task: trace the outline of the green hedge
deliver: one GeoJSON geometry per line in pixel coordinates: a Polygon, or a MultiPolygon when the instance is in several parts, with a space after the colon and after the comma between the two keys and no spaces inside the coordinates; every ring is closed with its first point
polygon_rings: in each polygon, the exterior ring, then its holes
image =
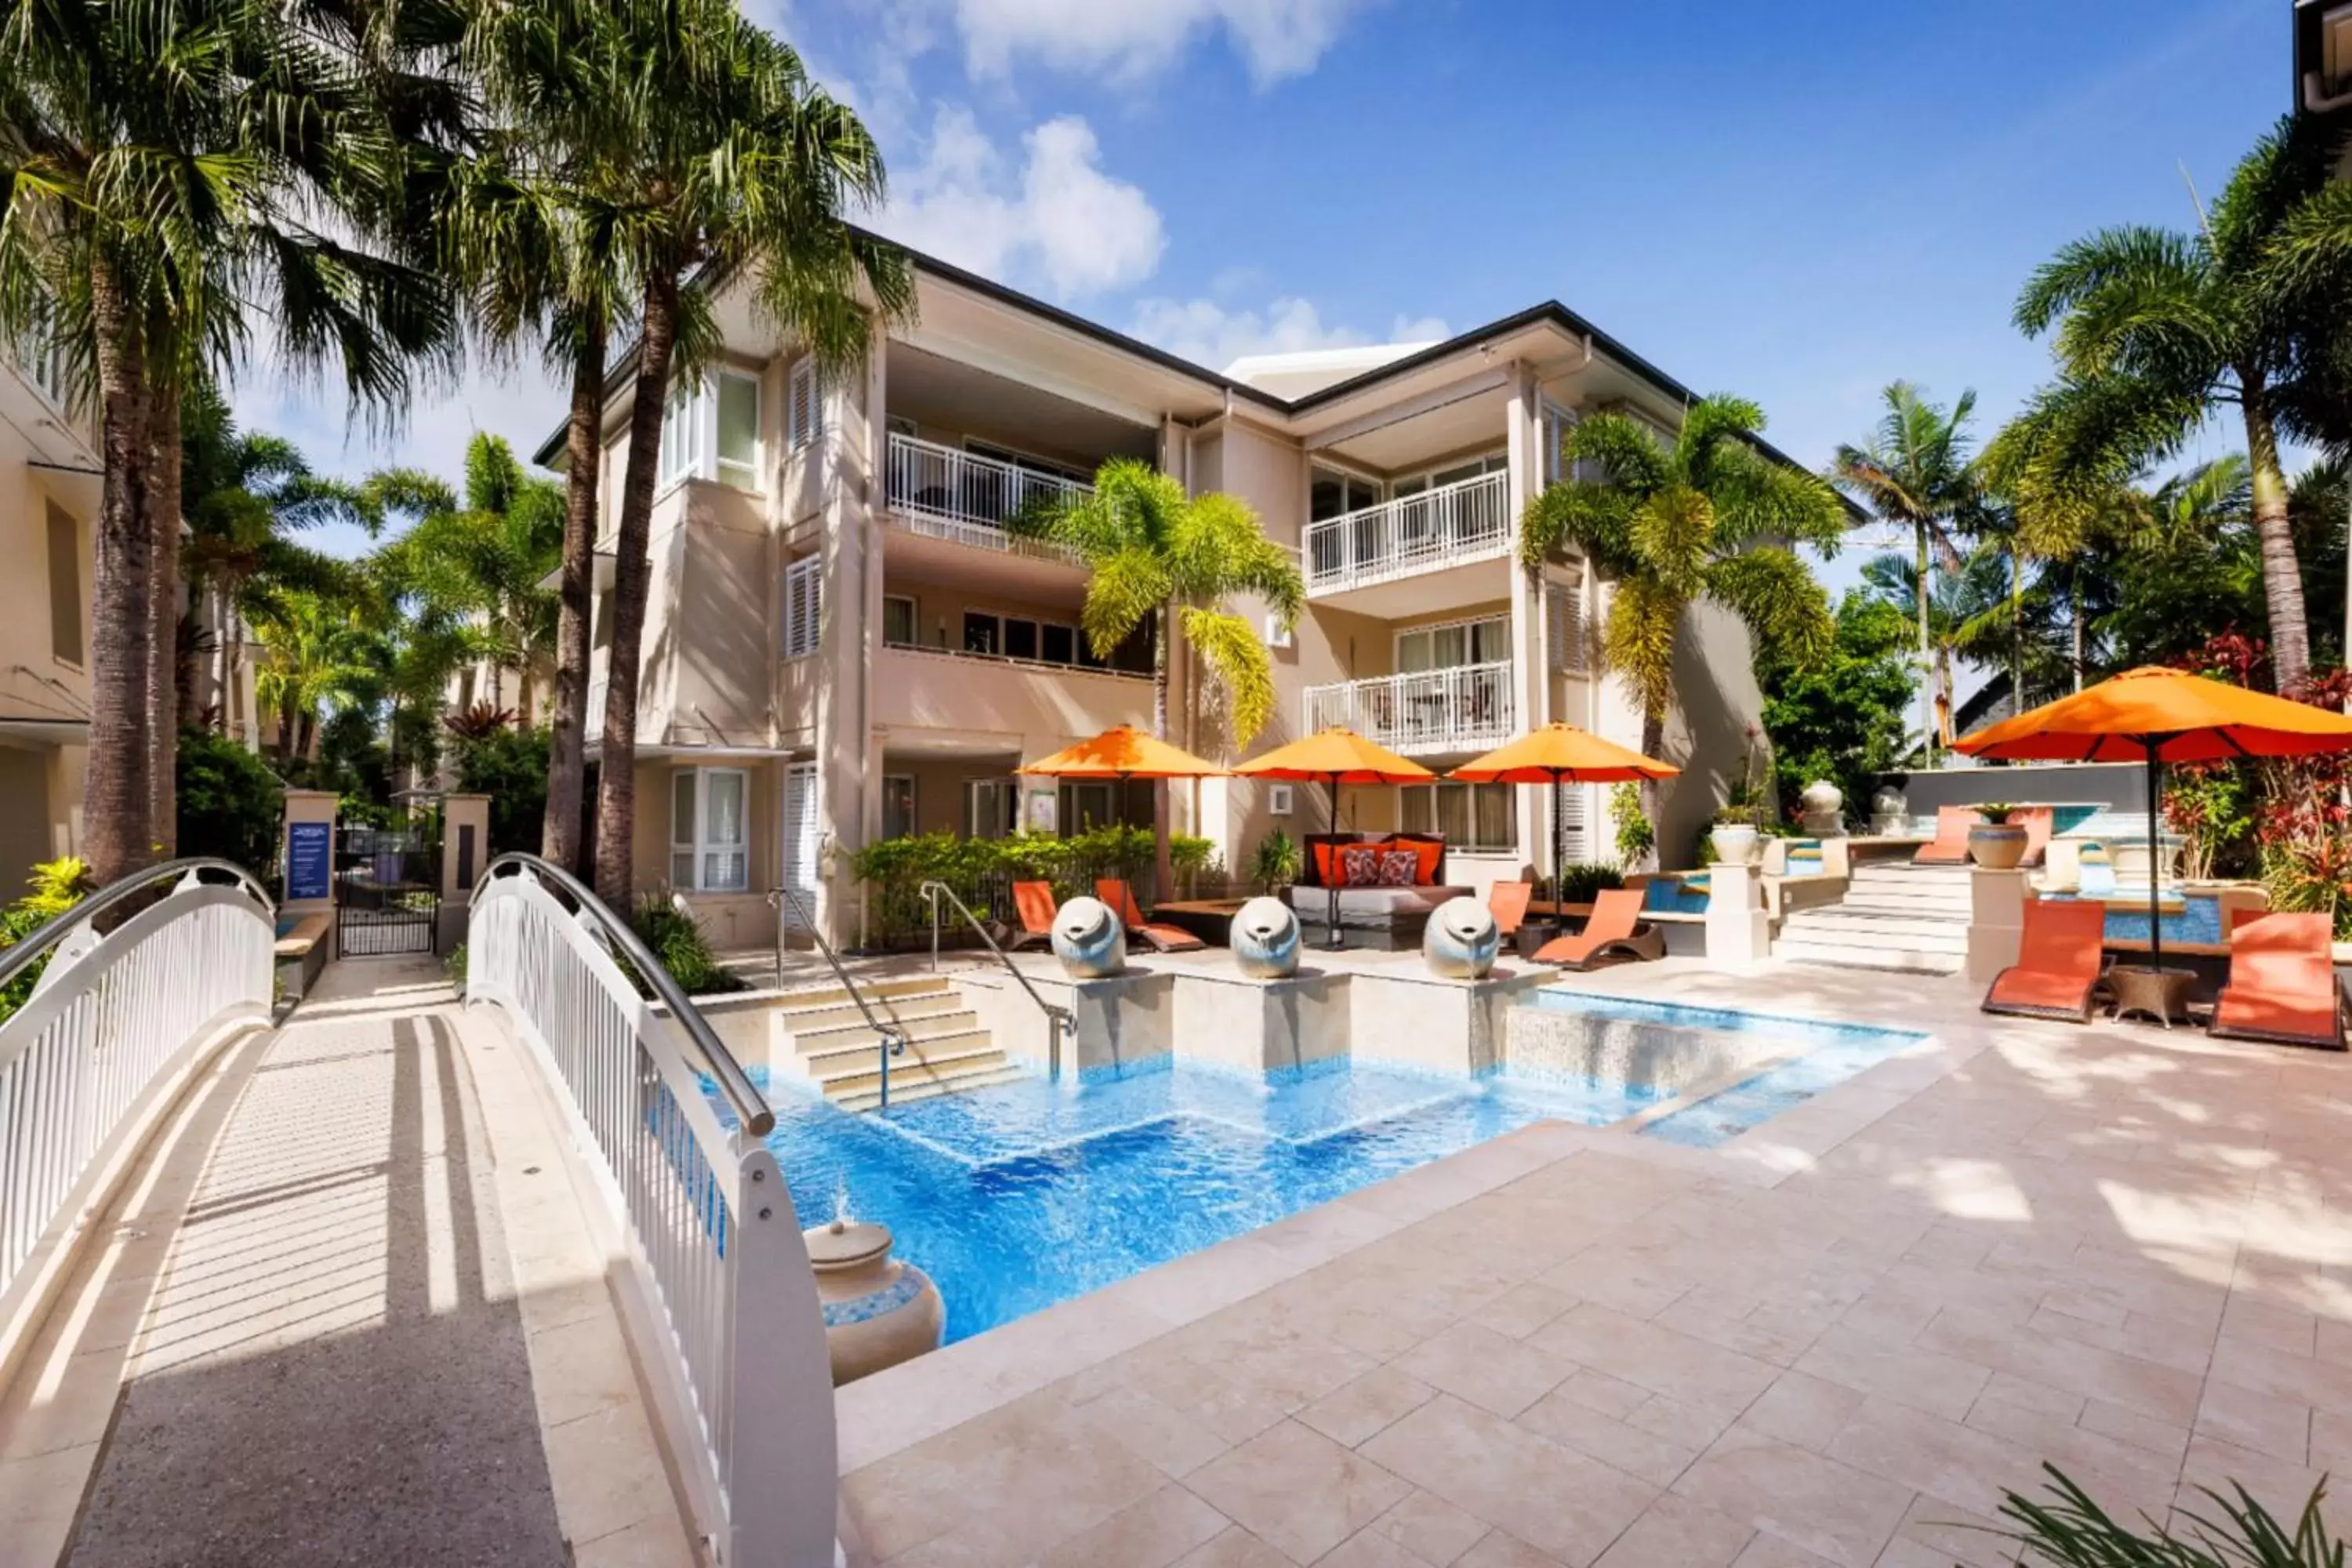
{"type": "MultiPolygon", "coordinates": [[[[949,832],[885,839],[866,847],[853,860],[855,874],[870,888],[868,939],[879,947],[907,946],[929,936],[930,915],[919,891],[926,880],[942,881],[981,918],[1013,924],[1011,884],[1024,879],[1051,882],[1058,901],[1091,892],[1097,878],[1119,877],[1130,881],[1144,902],[1153,902],[1154,837],[1150,828],[1108,826],[1066,837],[1024,833],[1001,839],[969,839],[949,832]]],[[[1181,889],[1217,868],[1212,842],[1178,834],[1171,841],[1171,866],[1181,889]]]]}

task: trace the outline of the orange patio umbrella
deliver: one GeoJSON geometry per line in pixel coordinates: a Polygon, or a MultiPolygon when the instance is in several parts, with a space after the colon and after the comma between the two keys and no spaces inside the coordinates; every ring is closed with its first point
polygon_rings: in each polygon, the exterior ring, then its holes
{"type": "Polygon", "coordinates": [[[2162,967],[2158,890],[2162,765],[2168,762],[2210,762],[2352,751],[2352,717],[2170,668],[2145,666],[1988,728],[1956,742],[1956,749],[1969,755],[2003,760],[2145,761],[2147,781],[2151,968],[2162,967]]]}
{"type": "Polygon", "coordinates": [[[1226,770],[1132,726],[1119,725],[1016,770],[1020,774],[1072,778],[1131,779],[1163,779],[1223,776],[1226,770]]]}
{"type": "MultiPolygon", "coordinates": [[[[1329,831],[1335,837],[1339,785],[1347,784],[1407,783],[1434,780],[1433,772],[1343,727],[1333,726],[1231,769],[1234,776],[1327,783],[1330,788],[1329,831]]],[[[1328,948],[1335,951],[1344,947],[1338,917],[1338,888],[1328,884],[1328,948]]]]}
{"type": "Polygon", "coordinates": [[[1560,786],[1564,782],[1614,783],[1659,780],[1678,775],[1680,770],[1566,723],[1554,721],[1520,736],[1498,749],[1453,770],[1449,777],[1471,783],[1549,784],[1552,786],[1554,870],[1554,934],[1564,927],[1563,898],[1564,837],[1561,826],[1560,786]]]}

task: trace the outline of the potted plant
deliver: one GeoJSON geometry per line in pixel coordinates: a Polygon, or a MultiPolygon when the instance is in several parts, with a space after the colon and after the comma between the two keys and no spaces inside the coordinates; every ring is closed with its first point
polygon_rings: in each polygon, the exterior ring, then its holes
{"type": "Polygon", "coordinates": [[[1986,802],[1974,806],[1981,820],[1969,829],[1969,849],[1971,859],[1981,868],[1999,870],[2015,869],[2021,862],[2029,843],[2026,827],[2007,821],[2016,808],[2009,802],[1986,802]]]}
{"type": "Polygon", "coordinates": [[[1716,813],[1709,837],[1716,861],[1724,864],[1749,864],[1757,858],[1760,840],[1753,809],[1748,804],[1737,802],[1724,805],[1716,813]]]}

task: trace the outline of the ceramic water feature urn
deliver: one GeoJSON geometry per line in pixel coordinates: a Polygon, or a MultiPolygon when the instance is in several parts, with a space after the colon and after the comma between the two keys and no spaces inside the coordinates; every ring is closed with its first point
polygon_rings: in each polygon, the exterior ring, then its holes
{"type": "Polygon", "coordinates": [[[1094,898],[1077,897],[1064,904],[1055,915],[1050,931],[1051,948],[1072,980],[1097,979],[1122,973],[1126,955],[1125,933],[1119,921],[1108,905],[1094,898]]]}
{"type": "Polygon", "coordinates": [[[1295,911],[1284,901],[1265,896],[1249,900],[1234,916],[1230,925],[1229,942],[1237,968],[1248,978],[1280,979],[1295,975],[1298,969],[1302,935],[1295,911]]]}
{"type": "Polygon", "coordinates": [[[1837,836],[1843,832],[1843,795],[1838,786],[1825,780],[1817,780],[1804,787],[1801,796],[1803,807],[1801,821],[1806,831],[1817,837],[1837,836]]]}
{"type": "Polygon", "coordinates": [[[1499,949],[1499,930],[1489,908],[1475,899],[1463,897],[1450,900],[1433,912],[1423,931],[1423,959],[1432,973],[1444,978],[1474,980],[1482,979],[1491,971],[1499,949]]]}
{"type": "Polygon", "coordinates": [[[803,1232],[820,1296],[835,1385],[839,1386],[938,1348],[943,1333],[944,1305],[937,1288],[919,1268],[890,1257],[893,1238],[887,1226],[845,1219],[803,1232]]]}

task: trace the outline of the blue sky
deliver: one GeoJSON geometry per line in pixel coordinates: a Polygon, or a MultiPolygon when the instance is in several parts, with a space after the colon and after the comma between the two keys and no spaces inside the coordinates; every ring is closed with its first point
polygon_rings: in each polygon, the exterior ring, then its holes
{"type": "MultiPolygon", "coordinates": [[[[2009,307],[2027,270],[2071,237],[2109,223],[2189,221],[2185,173],[2209,194],[2288,103],[2288,6],[2280,0],[1979,0],[1958,5],[1429,0],[749,0],[867,116],[888,157],[893,197],[877,224],[918,246],[1216,365],[1242,353],[1454,332],[1555,297],[1694,386],[1757,397],[1786,450],[1812,465],[1872,425],[1879,387],[1903,376],[1946,398],[1973,385],[1986,433],[2046,374],[2046,351],[2009,326],[2009,307]]],[[[322,466],[354,473],[393,460],[456,472],[466,437],[478,425],[533,447],[561,416],[561,393],[534,369],[501,379],[478,373],[425,400],[391,437],[347,427],[337,398],[249,377],[236,398],[244,416],[300,439],[322,466]]]]}

